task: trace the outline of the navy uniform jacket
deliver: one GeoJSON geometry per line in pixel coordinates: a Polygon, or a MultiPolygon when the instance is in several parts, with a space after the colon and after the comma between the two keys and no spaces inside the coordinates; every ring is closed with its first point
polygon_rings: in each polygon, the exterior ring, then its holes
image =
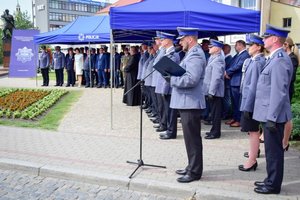
{"type": "Polygon", "coordinates": [[[116,71],[119,70],[120,70],[121,58],[120,54],[116,52],[114,58],[115,62],[115,66],[114,66],[116,71]]]}
{"type": "Polygon", "coordinates": [[[104,53],[106,61],[106,67],[105,65],[106,68],[104,69],[110,69],[110,53],[106,52],[107,53],[104,53]]]}
{"type": "Polygon", "coordinates": [[[230,77],[230,85],[232,86],[236,86],[236,87],[240,86],[242,74],[242,67],[245,60],[250,57],[250,56],[246,50],[245,50],[239,54],[235,55],[232,62],[231,63],[229,69],[226,70],[227,75],[230,77]]]}
{"type": "Polygon", "coordinates": [[[89,70],[90,62],[90,55],[86,55],[85,57],[84,55],[83,69],[84,70],[89,70]]]}
{"type": "Polygon", "coordinates": [[[140,80],[143,72],[144,70],[144,66],[145,68],[144,64],[147,60],[149,58],[149,54],[148,51],[144,51],[146,52],[142,53],[140,58],[138,68],[138,72],[137,79],[140,80]]]}
{"type": "Polygon", "coordinates": [[[50,60],[50,57],[48,52],[43,51],[40,56],[40,63],[39,61],[40,67],[41,69],[48,68],[50,60]]]}
{"type": "Polygon", "coordinates": [[[181,61],[180,66],[182,66],[187,72],[180,77],[176,77],[172,76],[170,82],[172,89],[172,91],[170,107],[176,109],[204,109],[206,105],[205,104],[205,98],[202,91],[204,75],[205,73],[206,59],[204,53],[202,49],[199,45],[195,45],[186,53],[185,58],[181,61]]]}
{"type": "MultiPolygon", "coordinates": [[[[160,73],[157,76],[157,82],[155,90],[155,93],[162,94],[171,94],[171,90],[170,83],[169,83],[164,79],[160,73]]],[[[166,54],[163,56],[166,56],[170,58],[170,59],[178,64],[179,64],[180,60],[179,54],[175,53],[175,47],[173,46],[167,49],[166,50],[166,54]]]]}
{"type": "Polygon", "coordinates": [[[71,57],[69,53],[67,55],[66,53],[65,63],[66,61],[66,66],[65,66],[67,70],[74,70],[74,55],[73,53],[71,57]]]}
{"type": "Polygon", "coordinates": [[[107,61],[105,54],[99,54],[98,57],[97,64],[97,68],[98,70],[102,70],[107,69],[107,64],[108,66],[107,61]]]}
{"type": "Polygon", "coordinates": [[[289,96],[289,88],[293,72],[293,68],[291,60],[287,54],[282,48],[277,49],[267,61],[259,77],[257,85],[256,96],[254,108],[253,119],[261,122],[272,121],[278,123],[284,123],[290,120],[292,116],[290,103],[289,96]]]}
{"type": "Polygon", "coordinates": [[[144,77],[141,77],[146,79],[145,80],[145,86],[151,86],[152,82],[152,78],[153,72],[151,75],[150,73],[153,71],[153,64],[155,57],[155,55],[150,55],[146,62],[145,63],[145,70],[144,77]],[[150,74],[147,78],[145,78],[148,74],[150,74]]]}
{"type": "MultiPolygon", "coordinates": [[[[160,47],[158,51],[154,60],[153,65],[154,65],[165,55],[166,49],[162,47],[160,47]]],[[[151,86],[154,87],[158,86],[156,85],[157,83],[157,79],[160,73],[158,71],[154,71],[154,72],[152,76],[152,82],[151,86]]]]}
{"type": "Polygon", "coordinates": [[[95,54],[91,54],[91,69],[94,70],[97,68],[97,55],[95,54]]]}
{"type": "Polygon", "coordinates": [[[211,55],[209,58],[208,63],[205,70],[205,75],[204,79],[203,88],[204,95],[208,95],[208,94],[219,97],[224,97],[224,90],[225,92],[224,83],[225,61],[224,57],[220,54],[216,54],[218,55],[211,55]]]}
{"type": "Polygon", "coordinates": [[[60,52],[56,52],[54,53],[53,54],[53,63],[54,69],[63,69],[65,65],[65,57],[64,53],[60,52]]]}
{"type": "Polygon", "coordinates": [[[242,89],[242,98],[241,102],[240,111],[242,111],[253,112],[254,108],[255,97],[256,93],[257,83],[259,76],[260,73],[265,64],[265,58],[263,54],[258,54],[258,55],[252,58],[250,58],[246,59],[245,64],[246,67],[243,81],[241,85],[242,89]]]}

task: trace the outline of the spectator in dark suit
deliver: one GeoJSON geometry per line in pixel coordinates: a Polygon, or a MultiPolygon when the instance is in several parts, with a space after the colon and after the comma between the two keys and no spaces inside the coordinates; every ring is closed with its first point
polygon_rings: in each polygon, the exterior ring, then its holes
{"type": "MultiPolygon", "coordinates": [[[[232,115],[231,114],[231,100],[230,85],[230,81],[229,79],[225,79],[225,91],[223,101],[223,119],[230,119],[232,115]]],[[[223,50],[225,57],[225,69],[226,71],[229,67],[232,60],[232,57],[230,53],[231,51],[231,46],[227,44],[224,44],[223,49],[223,50]]]]}
{"type": "Polygon", "coordinates": [[[225,72],[225,78],[230,79],[231,93],[231,97],[233,108],[233,119],[225,123],[228,124],[232,127],[240,127],[240,121],[241,113],[239,109],[240,101],[240,86],[242,74],[242,68],[245,60],[250,57],[246,49],[246,45],[245,41],[241,40],[238,40],[235,45],[235,49],[237,53],[234,57],[232,62],[231,62],[229,67],[225,72]]]}

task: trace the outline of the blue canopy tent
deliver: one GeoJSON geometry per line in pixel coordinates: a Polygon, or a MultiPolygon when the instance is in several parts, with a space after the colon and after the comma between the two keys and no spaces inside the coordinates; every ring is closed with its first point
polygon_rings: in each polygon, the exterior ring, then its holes
{"type": "Polygon", "coordinates": [[[44,33],[34,36],[35,43],[40,44],[76,44],[99,43],[109,43],[110,39],[110,31],[109,16],[93,16],[91,17],[78,17],[76,20],[60,29],[53,31],[44,33]]]}
{"type": "Polygon", "coordinates": [[[205,37],[213,35],[217,36],[244,33],[259,32],[260,28],[260,12],[257,11],[239,8],[222,4],[208,0],[144,0],[144,1],[126,6],[120,7],[112,7],[110,10],[110,23],[115,42],[130,41],[134,42],[148,40],[154,35],[156,30],[162,30],[170,32],[175,32],[177,26],[186,27],[195,27],[200,28],[199,37],[205,37]]]}

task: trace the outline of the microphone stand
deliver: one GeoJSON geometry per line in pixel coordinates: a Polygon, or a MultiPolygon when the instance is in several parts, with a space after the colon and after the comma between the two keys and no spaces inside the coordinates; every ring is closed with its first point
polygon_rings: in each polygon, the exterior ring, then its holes
{"type": "Polygon", "coordinates": [[[144,166],[153,167],[162,168],[166,168],[166,166],[162,166],[150,164],[145,164],[142,158],[142,123],[142,110],[143,112],[142,105],[143,101],[142,98],[142,94],[144,87],[144,82],[146,78],[152,74],[152,73],[157,70],[154,69],[153,71],[149,73],[149,74],[139,81],[131,88],[124,94],[124,96],[126,95],[135,88],[136,88],[139,84],[141,88],[140,99],[140,139],[139,137],[140,143],[140,156],[137,162],[127,161],[127,163],[132,164],[136,164],[137,166],[136,168],[129,177],[131,179],[135,173],[140,167],[144,166]]]}

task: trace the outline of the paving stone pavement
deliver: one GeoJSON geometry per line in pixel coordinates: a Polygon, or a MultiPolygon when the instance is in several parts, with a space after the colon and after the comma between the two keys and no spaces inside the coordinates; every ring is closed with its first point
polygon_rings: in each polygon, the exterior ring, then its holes
{"type": "Polygon", "coordinates": [[[93,199],[100,200],[169,200],[180,200],[180,198],[176,198],[140,192],[111,187],[103,186],[99,185],[53,178],[30,175],[21,172],[9,170],[0,170],[0,200],[14,200],[18,199],[23,200],[35,200],[39,199],[44,200],[52,199],[61,200],[70,200],[74,199],[83,200],[93,199]]]}
{"type": "MultiPolygon", "coordinates": [[[[128,107],[121,103],[122,95],[122,89],[113,90],[92,88],[94,89],[79,89],[84,91],[82,96],[74,105],[61,122],[58,131],[49,131],[0,126],[0,168],[22,170],[35,175],[50,177],[66,178],[96,184],[100,179],[106,185],[168,196],[178,198],[188,198],[195,195],[195,199],[300,199],[300,169],[300,152],[292,148],[285,154],[285,175],[281,194],[268,196],[258,195],[253,192],[253,182],[257,180],[264,180],[266,173],[265,167],[264,148],[261,144],[262,157],[258,159],[258,169],[254,172],[241,172],[236,167],[246,161],[242,154],[248,150],[248,139],[246,134],[242,133],[237,129],[228,128],[228,126],[222,125],[222,137],[217,140],[203,140],[204,168],[202,180],[187,184],[180,184],[176,182],[177,175],[173,172],[177,169],[185,167],[187,161],[181,127],[179,123],[178,139],[166,141],[158,140],[158,134],[154,130],[151,123],[143,112],[143,161],[148,164],[165,165],[166,169],[147,167],[143,167],[137,171],[133,179],[127,179],[136,166],[127,164],[126,160],[135,161],[139,158],[139,107],[128,107]],[[113,99],[113,107],[112,111],[113,125],[111,130],[111,107],[110,97],[112,93],[113,99]]],[[[34,80],[0,78],[0,85],[10,87],[32,87],[34,80]]],[[[202,125],[202,137],[211,127],[202,125]]]]}

